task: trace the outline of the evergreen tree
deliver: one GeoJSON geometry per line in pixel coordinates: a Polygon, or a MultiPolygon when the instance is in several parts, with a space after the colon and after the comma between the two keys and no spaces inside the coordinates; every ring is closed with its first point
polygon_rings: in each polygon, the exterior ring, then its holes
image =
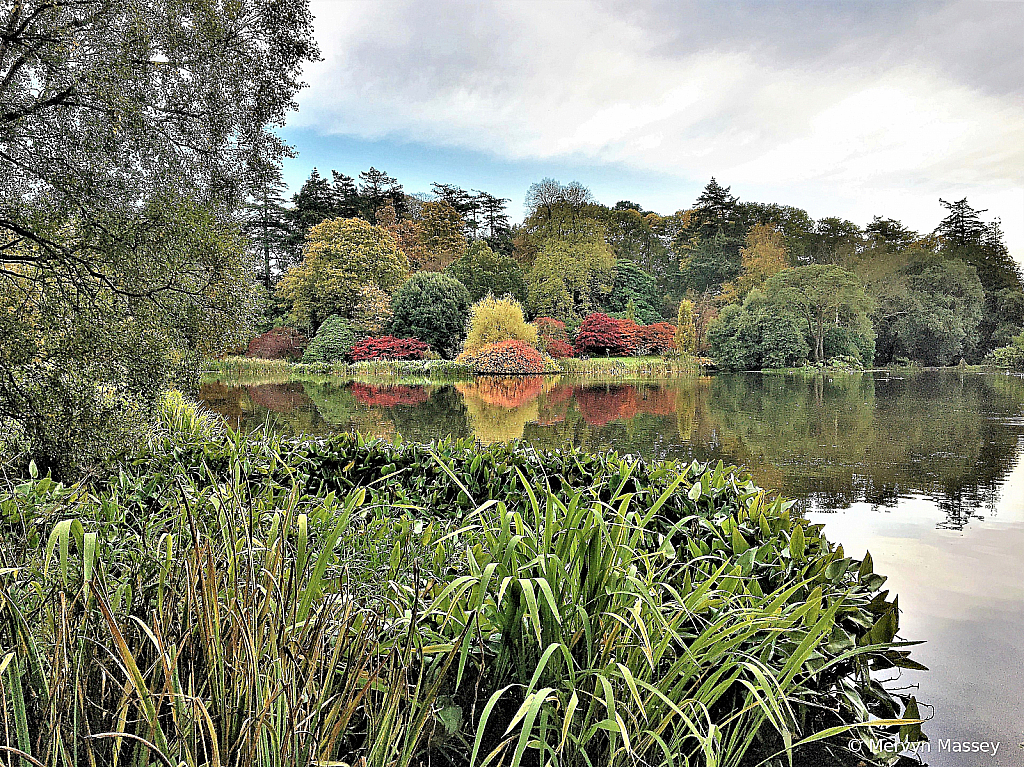
{"type": "Polygon", "coordinates": [[[386,173],[371,166],[370,170],[359,173],[359,194],[361,205],[361,214],[372,223],[376,223],[378,211],[389,202],[393,205],[397,217],[401,218],[405,212],[405,198],[402,186],[397,180],[386,173]]]}
{"type": "Polygon", "coordinates": [[[258,255],[259,266],[255,277],[263,283],[267,291],[271,291],[276,275],[283,273],[291,264],[289,242],[291,234],[289,211],[285,207],[283,193],[287,188],[281,177],[280,167],[269,163],[258,170],[253,192],[244,209],[245,228],[250,237],[253,251],[258,255]]]}

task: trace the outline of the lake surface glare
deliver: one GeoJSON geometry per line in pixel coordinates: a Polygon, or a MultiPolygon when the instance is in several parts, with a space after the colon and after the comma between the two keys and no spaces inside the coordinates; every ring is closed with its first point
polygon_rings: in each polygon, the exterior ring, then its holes
{"type": "Polygon", "coordinates": [[[801,510],[853,557],[870,550],[877,572],[889,576],[887,587],[900,598],[900,637],[924,641],[912,654],[931,671],[904,673],[894,685],[908,688],[922,702],[931,749],[921,757],[929,765],[1024,765],[1024,379],[1002,375],[928,371],[910,374],[872,373],[849,375],[738,374],[633,383],[596,383],[570,377],[484,378],[451,384],[399,385],[367,381],[338,385],[324,380],[273,384],[242,384],[226,379],[204,383],[200,397],[236,427],[246,429],[263,425],[292,434],[322,434],[351,429],[382,437],[427,441],[448,436],[473,437],[484,443],[521,438],[544,450],[574,444],[593,451],[615,450],[652,459],[717,460],[746,466],[761,485],[798,500],[801,510]],[[997,753],[957,753],[957,743],[999,743],[997,753]]]}

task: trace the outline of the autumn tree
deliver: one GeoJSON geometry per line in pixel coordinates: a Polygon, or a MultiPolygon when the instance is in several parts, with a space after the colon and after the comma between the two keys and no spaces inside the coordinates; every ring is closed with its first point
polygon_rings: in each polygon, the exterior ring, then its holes
{"type": "Polygon", "coordinates": [[[466,253],[467,241],[463,233],[463,221],[458,211],[449,203],[442,201],[424,202],[419,220],[415,222],[415,245],[409,255],[416,267],[429,271],[441,271],[466,253]]]}
{"type": "Polygon", "coordinates": [[[790,266],[790,258],[785,246],[782,232],[770,225],[756,224],[747,234],[745,247],[741,248],[740,253],[742,264],[741,273],[737,278],[724,285],[720,297],[723,304],[741,301],[750,290],[761,286],[768,278],[790,266]]]}
{"type": "Polygon", "coordinates": [[[348,319],[359,302],[361,288],[370,284],[392,294],[407,277],[409,270],[408,261],[390,232],[361,219],[350,218],[325,221],[311,229],[304,248],[302,262],[288,271],[280,281],[277,290],[280,296],[290,303],[292,316],[296,322],[314,332],[328,316],[335,314],[348,319]]]}

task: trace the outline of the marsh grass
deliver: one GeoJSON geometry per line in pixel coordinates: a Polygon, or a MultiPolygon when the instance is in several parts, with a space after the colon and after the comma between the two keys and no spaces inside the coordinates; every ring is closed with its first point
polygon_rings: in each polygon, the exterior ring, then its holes
{"type": "Polygon", "coordinates": [[[0,746],[10,765],[370,765],[713,765],[780,764],[810,744],[836,746],[829,738],[875,718],[874,729],[917,738],[916,702],[894,698],[870,678],[872,669],[913,665],[897,641],[898,607],[887,600],[869,559],[852,560],[734,470],[721,466],[646,464],[634,459],[576,453],[541,454],[513,444],[482,451],[467,443],[389,445],[346,435],[314,442],[231,432],[184,399],[169,399],[149,456],[102,487],[64,487],[44,477],[21,483],[0,500],[5,527],[0,560],[0,746]]]}

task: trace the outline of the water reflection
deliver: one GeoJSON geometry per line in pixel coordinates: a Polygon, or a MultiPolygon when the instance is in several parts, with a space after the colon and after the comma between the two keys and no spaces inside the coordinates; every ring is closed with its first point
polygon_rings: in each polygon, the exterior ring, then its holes
{"type": "Polygon", "coordinates": [[[971,519],[992,513],[998,501],[1000,483],[1017,461],[1019,440],[1024,431],[1024,381],[1006,376],[927,372],[905,377],[884,375],[818,376],[744,374],[643,383],[594,383],[566,377],[481,378],[452,385],[391,385],[381,382],[358,382],[340,386],[327,382],[245,385],[214,381],[203,386],[201,398],[239,427],[248,428],[270,420],[275,428],[294,433],[322,433],[353,428],[376,436],[429,440],[448,436],[473,436],[482,443],[524,438],[542,449],[574,444],[596,451],[612,448],[653,458],[711,459],[747,465],[763,485],[805,502],[809,509],[838,509],[860,504],[891,509],[902,498],[921,493],[933,498],[945,515],[940,526],[958,529],[971,519]]]}

